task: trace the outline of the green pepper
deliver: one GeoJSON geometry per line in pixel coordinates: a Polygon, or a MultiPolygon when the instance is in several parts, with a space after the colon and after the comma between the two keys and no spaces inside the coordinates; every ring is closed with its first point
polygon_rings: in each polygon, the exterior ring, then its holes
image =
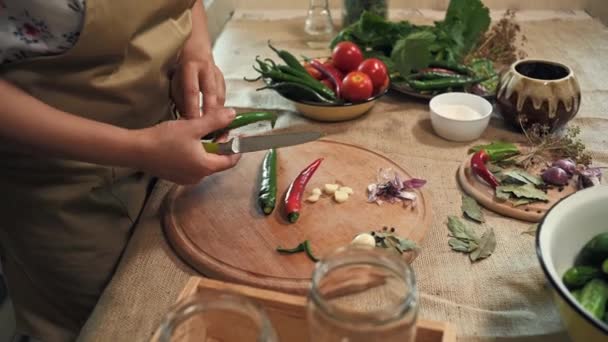
{"type": "Polygon", "coordinates": [[[301,252],[305,252],[310,259],[314,262],[320,261],[319,260],[313,253],[311,248],[310,243],[307,239],[299,244],[295,247],[290,249],[278,247],[276,248],[277,252],[287,254],[293,254],[301,252]]]}
{"type": "Polygon", "coordinates": [[[262,77],[271,79],[275,82],[283,82],[298,83],[306,86],[311,88],[320,94],[324,97],[330,100],[336,100],[336,94],[322,83],[319,81],[311,77],[311,79],[295,76],[282,72],[277,69],[265,70],[254,67],[254,69],[262,75],[262,77]]]}
{"type": "Polygon", "coordinates": [[[277,184],[276,155],[276,149],[270,149],[265,156],[262,163],[262,167],[261,180],[258,195],[258,202],[265,215],[271,214],[274,209],[276,204],[277,184]]]}
{"type": "Polygon", "coordinates": [[[268,46],[289,66],[304,73],[308,74],[306,70],[298,60],[297,58],[287,51],[285,50],[279,50],[275,48],[275,47],[271,45],[270,41],[268,41],[268,46]]]}
{"type": "Polygon", "coordinates": [[[424,81],[412,80],[407,81],[408,85],[413,89],[417,91],[443,90],[451,88],[458,88],[463,87],[467,85],[478,83],[484,80],[484,78],[473,78],[467,77],[463,78],[459,77],[455,77],[453,78],[446,78],[431,80],[424,81]]]}
{"type": "Polygon", "coordinates": [[[474,72],[468,67],[464,65],[451,63],[447,62],[437,61],[432,61],[429,66],[432,67],[436,67],[443,68],[455,71],[456,72],[465,75],[473,76],[474,72]]]}
{"type": "Polygon", "coordinates": [[[221,135],[233,129],[239,128],[253,123],[263,121],[270,121],[273,129],[277,119],[276,113],[260,111],[255,112],[249,112],[237,114],[234,120],[225,128],[211,133],[204,137],[203,136],[203,140],[210,140],[215,139],[221,135]]]}
{"type": "Polygon", "coordinates": [[[283,96],[289,99],[297,101],[302,101],[319,102],[331,104],[337,102],[326,98],[322,95],[317,92],[313,89],[305,85],[299,83],[287,82],[274,82],[264,87],[260,88],[256,90],[270,89],[274,90],[283,96]]]}

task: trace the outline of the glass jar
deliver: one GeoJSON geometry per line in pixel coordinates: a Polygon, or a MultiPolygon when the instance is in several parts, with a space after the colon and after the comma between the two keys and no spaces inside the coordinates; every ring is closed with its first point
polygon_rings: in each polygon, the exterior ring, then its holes
{"type": "Polygon", "coordinates": [[[310,0],[304,29],[310,40],[315,41],[328,41],[332,39],[335,32],[335,30],[328,3],[328,0],[310,0]]]}
{"type": "Polygon", "coordinates": [[[241,342],[278,342],[276,334],[268,318],[261,308],[246,298],[234,294],[219,292],[210,292],[198,294],[179,303],[170,310],[163,319],[160,326],[152,339],[152,342],[182,342],[205,341],[241,342]]]}
{"type": "Polygon", "coordinates": [[[353,245],[338,250],[316,264],[312,279],[312,283],[307,306],[307,316],[310,341],[321,342],[329,341],[368,342],[378,341],[387,342],[395,341],[406,342],[415,340],[417,314],[418,310],[414,272],[404,259],[397,254],[378,248],[353,245]]]}
{"type": "Polygon", "coordinates": [[[388,14],[388,7],[387,0],[344,0],[343,5],[343,11],[342,22],[343,28],[359,20],[360,17],[363,12],[366,11],[373,13],[386,19],[388,14]]]}

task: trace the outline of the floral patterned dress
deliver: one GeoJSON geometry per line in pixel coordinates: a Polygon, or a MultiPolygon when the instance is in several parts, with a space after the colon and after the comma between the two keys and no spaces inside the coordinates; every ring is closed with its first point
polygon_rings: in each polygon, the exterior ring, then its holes
{"type": "Polygon", "coordinates": [[[0,65],[17,61],[32,57],[39,56],[59,54],[71,48],[77,42],[84,21],[85,9],[85,0],[0,0],[0,65]]]}

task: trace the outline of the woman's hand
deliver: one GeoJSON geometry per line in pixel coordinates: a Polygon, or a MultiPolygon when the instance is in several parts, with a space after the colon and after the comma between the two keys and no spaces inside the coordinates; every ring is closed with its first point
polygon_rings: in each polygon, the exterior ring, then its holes
{"type": "Polygon", "coordinates": [[[223,107],[225,102],[225,81],[222,73],[215,63],[212,53],[211,44],[207,28],[207,20],[205,11],[201,1],[196,1],[192,8],[192,31],[181,52],[180,59],[171,82],[171,96],[181,115],[187,118],[195,118],[207,113],[216,107],[223,107]],[[203,109],[201,114],[199,101],[201,92],[203,97],[203,109]]]}
{"type": "Polygon", "coordinates": [[[207,55],[199,55],[185,54],[182,58],[174,74],[171,84],[171,90],[172,98],[177,108],[181,115],[187,118],[196,118],[201,116],[200,105],[199,101],[201,92],[203,95],[203,113],[207,113],[216,107],[223,107],[225,100],[225,81],[222,73],[216,65],[211,54],[207,55]]]}
{"type": "Polygon", "coordinates": [[[236,165],[241,155],[233,155],[225,156],[206,153],[201,143],[200,138],[216,130],[224,128],[235,118],[235,112],[231,109],[223,108],[207,112],[203,117],[187,120],[179,120],[164,122],[153,127],[135,131],[139,138],[142,147],[139,168],[144,171],[161,178],[180,184],[196,184],[203,178],[214,173],[228,169],[236,165]]]}

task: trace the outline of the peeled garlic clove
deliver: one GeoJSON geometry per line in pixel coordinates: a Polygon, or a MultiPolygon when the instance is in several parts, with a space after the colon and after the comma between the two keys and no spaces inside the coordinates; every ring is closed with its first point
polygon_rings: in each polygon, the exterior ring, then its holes
{"type": "Polygon", "coordinates": [[[334,194],[334,198],[336,202],[341,203],[346,202],[344,201],[348,200],[349,195],[345,192],[340,191],[336,191],[334,194]]]}
{"type": "Polygon", "coordinates": [[[312,194],[315,195],[321,195],[322,193],[321,189],[319,188],[315,188],[312,190],[312,194]]]}
{"type": "Polygon", "coordinates": [[[339,191],[347,193],[348,195],[352,195],[354,193],[353,189],[349,187],[344,186],[342,187],[341,187],[337,190],[339,191]]]}
{"type": "Polygon", "coordinates": [[[334,194],[337,190],[338,190],[339,186],[338,184],[325,184],[324,187],[324,192],[330,195],[334,194]]]}
{"type": "Polygon", "coordinates": [[[309,202],[315,203],[316,202],[320,199],[320,195],[318,194],[314,194],[310,196],[306,199],[309,202]]]}
{"type": "Polygon", "coordinates": [[[376,242],[374,236],[368,233],[361,233],[356,236],[351,242],[351,244],[356,245],[364,245],[372,247],[376,247],[376,242]]]}

